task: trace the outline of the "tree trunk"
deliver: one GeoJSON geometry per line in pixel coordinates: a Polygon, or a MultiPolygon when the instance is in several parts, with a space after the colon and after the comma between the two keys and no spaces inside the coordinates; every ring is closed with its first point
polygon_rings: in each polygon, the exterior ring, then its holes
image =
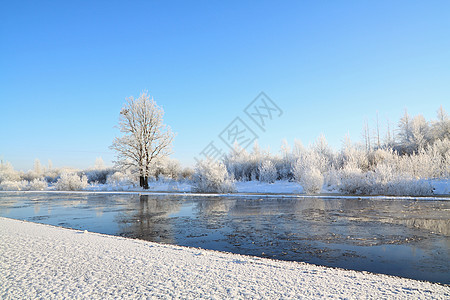
{"type": "Polygon", "coordinates": [[[144,189],[149,189],[148,181],[148,177],[146,176],[140,176],[140,187],[142,187],[144,189]]]}
{"type": "Polygon", "coordinates": [[[146,175],[144,178],[144,184],[143,188],[145,189],[149,189],[148,178],[146,175]]]}

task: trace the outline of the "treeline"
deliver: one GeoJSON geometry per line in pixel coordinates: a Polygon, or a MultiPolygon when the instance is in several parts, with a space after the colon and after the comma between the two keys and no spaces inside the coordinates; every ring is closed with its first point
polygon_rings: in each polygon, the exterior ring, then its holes
{"type": "MultiPolygon", "coordinates": [[[[234,181],[258,181],[272,183],[278,180],[294,181],[299,183],[306,193],[335,192],[346,194],[426,195],[431,195],[433,190],[429,179],[448,179],[450,174],[450,119],[445,111],[441,106],[435,120],[428,121],[421,115],[411,117],[406,112],[399,122],[394,132],[388,131],[382,140],[378,126],[374,134],[365,125],[362,143],[353,143],[347,138],[340,150],[336,151],[331,148],[322,134],[313,144],[306,147],[298,140],[291,146],[285,141],[277,154],[261,149],[256,142],[251,152],[236,146],[221,162],[205,161],[198,163],[195,169],[183,168],[178,161],[171,159],[159,160],[151,166],[150,177],[152,181],[186,181],[192,184],[193,191],[206,192],[232,192],[234,181]]],[[[50,163],[45,167],[36,159],[33,170],[26,172],[15,171],[10,163],[0,162],[0,190],[45,190],[50,187],[59,190],[80,190],[96,185],[107,185],[114,190],[137,188],[139,184],[139,173],[135,170],[123,170],[105,167],[101,159],[97,159],[93,167],[83,170],[78,170],[67,168],[53,168],[50,163]]]]}
{"type": "MultiPolygon", "coordinates": [[[[48,166],[43,166],[37,158],[34,164],[34,168],[26,172],[16,171],[9,162],[0,161],[0,190],[9,191],[38,190],[45,190],[52,186],[57,190],[81,190],[85,189],[90,185],[109,185],[113,189],[120,190],[134,188],[139,181],[139,177],[138,173],[131,170],[122,170],[112,167],[105,167],[102,158],[97,158],[93,167],[83,170],[79,170],[67,167],[59,168],[53,168],[50,160],[48,166]]],[[[186,180],[190,179],[194,171],[190,168],[183,168],[177,160],[169,159],[165,159],[159,161],[152,165],[151,174],[152,180],[186,180]]]]}
{"type": "MultiPolygon", "coordinates": [[[[411,117],[406,113],[400,120],[395,134],[388,133],[382,144],[377,127],[377,134],[371,139],[368,134],[368,128],[365,128],[364,143],[354,144],[347,137],[341,150],[335,151],[329,146],[324,136],[320,136],[312,145],[305,147],[297,140],[291,148],[286,141],[282,144],[280,153],[275,154],[262,150],[256,143],[250,153],[235,144],[235,149],[226,156],[222,164],[229,174],[221,179],[229,191],[229,181],[250,181],[257,180],[271,183],[277,180],[297,181],[304,188],[305,192],[311,194],[326,191],[334,191],[346,194],[428,195],[432,194],[433,190],[427,179],[449,178],[450,170],[450,121],[442,106],[438,111],[436,120],[427,122],[422,115],[411,117]]],[[[221,173],[220,166],[209,164],[216,172],[208,172],[217,176],[213,178],[216,183],[220,181],[217,175],[221,173]]],[[[205,172],[205,163],[197,169],[197,173],[205,172]]],[[[207,186],[205,182],[207,177],[203,176],[201,186],[207,186]]]]}

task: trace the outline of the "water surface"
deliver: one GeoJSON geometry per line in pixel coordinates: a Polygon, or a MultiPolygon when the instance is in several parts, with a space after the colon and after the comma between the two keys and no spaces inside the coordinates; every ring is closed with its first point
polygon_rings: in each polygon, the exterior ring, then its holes
{"type": "Polygon", "coordinates": [[[0,216],[107,234],[143,239],[150,241],[202,248],[284,260],[301,261],[320,265],[380,273],[450,284],[450,202],[431,200],[346,199],[296,198],[220,197],[167,195],[41,193],[0,193],[0,216]]]}

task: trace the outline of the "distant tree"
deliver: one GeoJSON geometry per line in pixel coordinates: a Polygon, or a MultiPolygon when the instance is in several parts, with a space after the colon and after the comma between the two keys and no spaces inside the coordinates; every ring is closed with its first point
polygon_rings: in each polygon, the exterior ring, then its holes
{"type": "Polygon", "coordinates": [[[102,158],[103,157],[97,157],[94,164],[94,169],[99,170],[104,169],[105,167],[104,162],[102,158]]]}
{"type": "Polygon", "coordinates": [[[403,116],[400,120],[398,126],[399,128],[398,137],[401,143],[405,144],[410,142],[411,140],[412,135],[410,121],[410,117],[406,109],[405,108],[405,112],[403,116]]]}
{"type": "Polygon", "coordinates": [[[450,119],[448,115],[444,109],[442,105],[441,105],[437,112],[437,121],[433,122],[432,131],[432,138],[433,140],[437,140],[450,139],[450,119]]]}
{"type": "Polygon", "coordinates": [[[34,172],[35,172],[37,176],[41,175],[42,171],[42,167],[41,163],[39,159],[35,159],[34,164],[34,172]]]}
{"type": "Polygon", "coordinates": [[[428,124],[423,116],[424,115],[419,114],[412,119],[411,124],[412,139],[411,143],[414,150],[416,152],[420,149],[422,149],[427,143],[427,138],[429,135],[429,129],[428,124]]]}
{"type": "Polygon", "coordinates": [[[148,190],[148,178],[152,169],[151,164],[156,160],[168,156],[171,152],[171,146],[174,136],[170,128],[163,123],[163,117],[164,113],[163,109],[159,107],[153,99],[148,96],[144,91],[137,100],[132,97],[127,99],[125,104],[120,113],[119,129],[124,135],[115,138],[111,148],[117,152],[117,159],[115,163],[121,168],[138,170],[140,177],[140,186],[148,190]]]}

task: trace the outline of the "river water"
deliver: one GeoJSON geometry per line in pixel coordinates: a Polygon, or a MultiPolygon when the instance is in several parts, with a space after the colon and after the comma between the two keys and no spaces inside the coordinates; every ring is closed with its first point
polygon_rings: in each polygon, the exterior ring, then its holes
{"type": "Polygon", "coordinates": [[[239,197],[194,196],[169,194],[162,195],[65,193],[13,193],[0,193],[0,216],[101,233],[141,239],[157,242],[209,249],[283,260],[301,261],[320,265],[386,274],[441,283],[450,284],[450,201],[429,200],[371,199],[344,198],[336,199],[315,198],[239,197]]]}

